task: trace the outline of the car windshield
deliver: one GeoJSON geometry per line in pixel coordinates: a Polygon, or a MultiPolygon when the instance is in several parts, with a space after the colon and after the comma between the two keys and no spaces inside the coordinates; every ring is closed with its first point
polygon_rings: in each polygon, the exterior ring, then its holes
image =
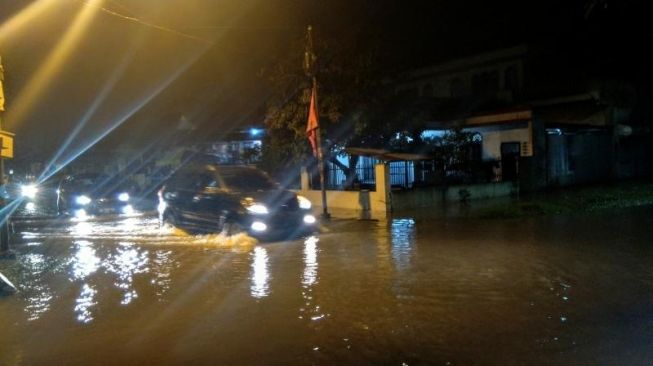
{"type": "Polygon", "coordinates": [[[107,178],[96,175],[85,175],[83,176],[78,176],[74,177],[70,184],[70,187],[77,190],[91,190],[100,182],[107,178]]]}
{"type": "Polygon", "coordinates": [[[129,184],[125,179],[118,177],[112,177],[105,175],[82,175],[80,176],[75,176],[69,184],[70,188],[81,191],[108,192],[119,190],[125,190],[129,184]]]}
{"type": "Polygon", "coordinates": [[[257,170],[251,169],[231,169],[227,170],[219,171],[219,176],[226,187],[234,190],[243,191],[251,191],[268,190],[277,188],[276,184],[265,174],[257,170]]]}

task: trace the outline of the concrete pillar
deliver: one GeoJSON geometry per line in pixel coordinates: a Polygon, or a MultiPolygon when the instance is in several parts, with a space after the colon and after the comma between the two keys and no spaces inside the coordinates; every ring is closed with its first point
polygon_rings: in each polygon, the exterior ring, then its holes
{"type": "Polygon", "coordinates": [[[306,191],[310,190],[310,179],[309,174],[306,168],[307,167],[303,167],[302,166],[300,175],[301,189],[302,191],[306,191]]]}
{"type": "Polygon", "coordinates": [[[381,210],[385,209],[385,212],[392,212],[392,198],[390,182],[390,172],[389,165],[381,163],[375,165],[376,194],[377,196],[382,201],[378,203],[384,207],[374,208],[371,209],[375,210],[381,210]]]}

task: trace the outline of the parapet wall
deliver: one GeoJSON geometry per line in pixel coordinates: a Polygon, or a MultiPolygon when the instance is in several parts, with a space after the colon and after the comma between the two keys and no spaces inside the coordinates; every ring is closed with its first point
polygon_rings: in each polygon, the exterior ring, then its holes
{"type": "MultiPolygon", "coordinates": [[[[325,192],[328,209],[346,210],[359,213],[361,217],[382,216],[393,211],[430,207],[440,207],[446,203],[504,197],[517,194],[520,186],[512,182],[497,182],[478,184],[468,184],[443,187],[426,187],[407,190],[391,191],[389,185],[389,170],[387,165],[378,164],[375,169],[377,183],[375,191],[362,190],[358,191],[346,191],[332,190],[325,192]]],[[[308,177],[304,171],[302,175],[302,189],[296,192],[305,196],[317,207],[322,207],[322,200],[321,191],[309,189],[308,184],[308,177]]]]}
{"type": "Polygon", "coordinates": [[[444,187],[427,187],[410,190],[392,192],[392,210],[407,210],[417,208],[434,207],[438,207],[446,203],[505,197],[517,194],[519,190],[519,186],[511,182],[491,182],[493,183],[473,184],[459,185],[444,187]]]}

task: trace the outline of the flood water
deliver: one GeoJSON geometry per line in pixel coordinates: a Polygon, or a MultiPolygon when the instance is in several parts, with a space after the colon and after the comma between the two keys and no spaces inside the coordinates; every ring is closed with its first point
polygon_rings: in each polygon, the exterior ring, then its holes
{"type": "Polygon", "coordinates": [[[402,216],[380,221],[332,220],[315,236],[286,242],[258,243],[247,237],[189,236],[169,228],[159,229],[155,218],[144,217],[98,222],[35,222],[19,226],[13,242],[18,259],[0,261],[0,271],[15,283],[20,293],[0,298],[0,365],[156,365],[179,364],[222,365],[274,364],[361,365],[551,365],[653,365],[653,207],[622,211],[571,217],[549,217],[514,220],[473,220],[402,216]]]}

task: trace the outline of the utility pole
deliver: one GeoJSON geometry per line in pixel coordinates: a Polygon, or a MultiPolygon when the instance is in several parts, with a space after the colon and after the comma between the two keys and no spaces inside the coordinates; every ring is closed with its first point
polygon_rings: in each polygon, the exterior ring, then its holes
{"type": "Polygon", "coordinates": [[[309,25],[307,29],[307,42],[304,57],[304,69],[307,76],[311,78],[312,82],[312,95],[317,121],[316,141],[317,149],[318,168],[320,177],[320,183],[322,203],[323,212],[321,217],[327,219],[331,216],[328,212],[326,191],[325,172],[325,166],[323,150],[321,139],[319,117],[317,99],[317,69],[316,65],[317,57],[314,52],[313,46],[312,27],[309,25]]]}

